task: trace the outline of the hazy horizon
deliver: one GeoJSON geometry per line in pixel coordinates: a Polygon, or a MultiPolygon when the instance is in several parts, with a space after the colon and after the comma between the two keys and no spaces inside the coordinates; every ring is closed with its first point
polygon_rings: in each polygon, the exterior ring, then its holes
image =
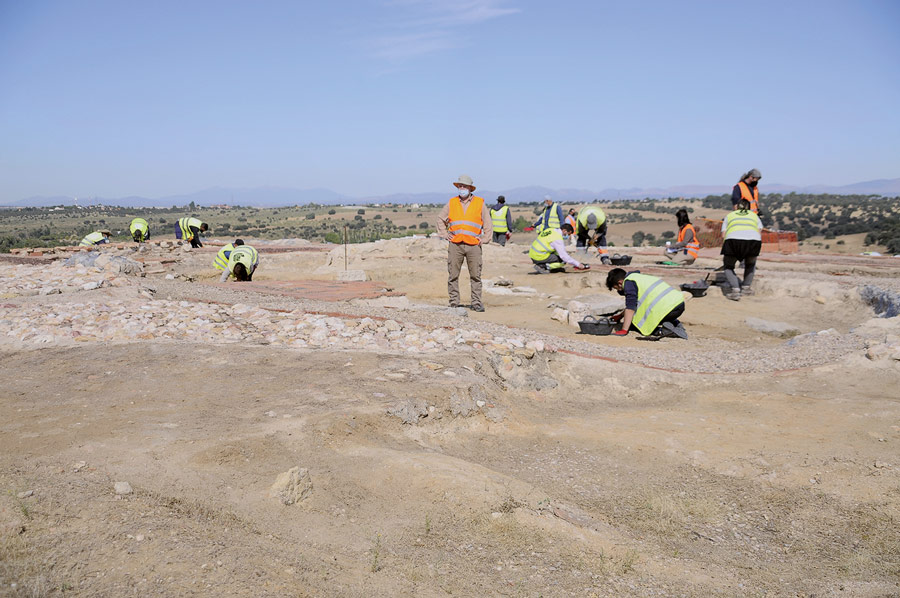
{"type": "Polygon", "coordinates": [[[39,3],[5,3],[0,13],[0,204],[35,196],[165,197],[213,188],[324,188],[355,197],[452,191],[451,182],[465,172],[484,190],[535,186],[597,190],[705,185],[729,188],[748,168],[761,168],[765,184],[838,186],[892,177],[900,163],[900,114],[895,105],[900,93],[900,4],[886,1],[757,3],[750,12],[745,6],[706,2],[677,5],[657,0],[640,6],[574,1],[552,4],[530,0],[353,0],[341,3],[297,3],[279,0],[261,5],[159,2],[143,6],[96,0],[75,4],[52,0],[39,3]]]}

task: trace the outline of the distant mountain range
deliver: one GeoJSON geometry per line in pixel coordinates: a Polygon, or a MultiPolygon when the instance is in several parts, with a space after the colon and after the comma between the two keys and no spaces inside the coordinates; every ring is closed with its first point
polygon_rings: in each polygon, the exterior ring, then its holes
{"type": "MultiPolygon", "coordinates": [[[[137,207],[166,207],[187,205],[193,202],[201,207],[219,204],[263,207],[274,207],[315,203],[324,205],[387,203],[409,204],[414,203],[426,204],[441,203],[449,198],[450,192],[410,193],[362,197],[344,195],[328,189],[297,189],[265,186],[254,188],[212,188],[189,194],[175,195],[153,199],[136,196],[116,198],[78,198],[61,196],[51,197],[36,196],[13,202],[12,207],[39,207],[65,205],[103,205],[137,207]]],[[[554,189],[537,186],[522,187],[499,191],[479,189],[477,193],[491,202],[499,195],[504,195],[509,203],[541,201],[546,194],[563,203],[579,203],[599,199],[607,200],[679,197],[693,198],[730,193],[731,186],[688,185],[663,188],[606,189],[599,191],[580,189],[554,189]]],[[[900,196],[900,178],[871,180],[842,186],[813,185],[804,187],[778,184],[761,184],[762,193],[796,193],[900,196]]]]}

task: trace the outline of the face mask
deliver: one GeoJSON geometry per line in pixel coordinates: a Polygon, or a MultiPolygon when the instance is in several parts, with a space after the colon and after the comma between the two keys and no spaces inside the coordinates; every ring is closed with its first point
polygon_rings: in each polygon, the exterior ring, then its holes
{"type": "Polygon", "coordinates": [[[759,181],[753,181],[749,183],[748,186],[752,188],[757,186],[758,182],[759,181]]]}
{"type": "Polygon", "coordinates": [[[458,191],[458,195],[461,199],[465,199],[466,198],[470,195],[470,191],[468,189],[464,188],[459,188],[458,191]]]}

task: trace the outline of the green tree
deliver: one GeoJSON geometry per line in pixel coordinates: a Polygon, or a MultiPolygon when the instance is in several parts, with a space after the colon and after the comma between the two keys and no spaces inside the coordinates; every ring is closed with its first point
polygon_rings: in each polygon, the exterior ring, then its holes
{"type": "Polygon", "coordinates": [[[636,231],[632,236],[632,244],[635,248],[641,246],[645,238],[645,235],[643,231],[636,231]]]}

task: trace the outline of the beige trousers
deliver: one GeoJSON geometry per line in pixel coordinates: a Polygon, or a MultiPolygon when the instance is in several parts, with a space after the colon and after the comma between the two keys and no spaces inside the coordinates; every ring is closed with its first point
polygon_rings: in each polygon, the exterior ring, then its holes
{"type": "Polygon", "coordinates": [[[450,242],[448,248],[448,288],[449,302],[451,306],[459,306],[459,277],[464,259],[466,262],[470,279],[472,296],[471,303],[473,308],[483,305],[481,300],[482,286],[481,276],[482,268],[482,245],[469,245],[462,243],[454,243],[450,242]]]}

